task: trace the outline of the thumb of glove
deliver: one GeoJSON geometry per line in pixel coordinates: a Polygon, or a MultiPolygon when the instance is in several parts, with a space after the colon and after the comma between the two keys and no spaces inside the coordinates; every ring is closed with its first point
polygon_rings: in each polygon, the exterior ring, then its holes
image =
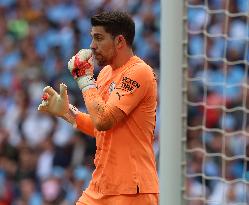
{"type": "Polygon", "coordinates": [[[65,84],[61,83],[60,86],[60,96],[63,102],[64,100],[64,102],[68,101],[67,88],[67,86],[65,84]]]}

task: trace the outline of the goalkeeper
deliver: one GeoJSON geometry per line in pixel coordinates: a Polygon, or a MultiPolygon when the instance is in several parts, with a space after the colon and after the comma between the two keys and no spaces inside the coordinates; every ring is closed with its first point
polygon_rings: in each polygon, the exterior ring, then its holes
{"type": "Polygon", "coordinates": [[[135,24],[129,15],[123,12],[114,11],[112,12],[104,12],[96,15],[91,18],[92,29],[91,30],[92,41],[89,49],[81,49],[68,63],[68,67],[73,77],[77,82],[85,102],[88,114],[80,112],[68,102],[67,90],[66,85],[61,84],[59,95],[52,87],[45,87],[44,92],[43,101],[39,106],[38,110],[63,118],[69,122],[75,127],[87,134],[96,138],[96,144],[97,148],[94,162],[96,167],[88,188],[83,193],[75,205],[157,205],[159,192],[158,179],[153,149],[153,145],[157,100],[157,86],[155,76],[151,67],[138,57],[133,54],[132,45],[135,33],[135,24]],[[98,75],[96,82],[93,77],[94,67],[94,61],[103,68],[98,75]]]}

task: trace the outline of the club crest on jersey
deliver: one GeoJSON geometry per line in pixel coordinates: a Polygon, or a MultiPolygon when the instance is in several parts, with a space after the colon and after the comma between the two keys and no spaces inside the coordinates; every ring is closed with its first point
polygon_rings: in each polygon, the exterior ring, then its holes
{"type": "Polygon", "coordinates": [[[116,85],[115,82],[112,82],[109,87],[109,93],[113,93],[111,92],[115,89],[116,85]]]}

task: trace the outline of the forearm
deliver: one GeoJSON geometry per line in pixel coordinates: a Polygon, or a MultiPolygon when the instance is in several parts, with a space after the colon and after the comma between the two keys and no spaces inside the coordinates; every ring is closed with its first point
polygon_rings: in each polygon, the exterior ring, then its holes
{"type": "Polygon", "coordinates": [[[93,123],[96,129],[100,131],[105,131],[110,129],[124,116],[121,116],[116,112],[114,107],[104,102],[98,93],[97,88],[92,88],[94,89],[88,89],[87,91],[83,92],[83,99],[84,97],[85,104],[90,115],[93,123]]]}
{"type": "Polygon", "coordinates": [[[90,136],[94,137],[94,126],[91,119],[90,115],[79,111],[76,107],[70,104],[69,107],[69,112],[62,116],[63,119],[73,125],[73,127],[78,129],[82,132],[90,136]]]}
{"type": "Polygon", "coordinates": [[[79,112],[75,117],[76,128],[83,132],[84,133],[90,136],[95,137],[94,134],[94,125],[90,116],[90,115],[85,113],[79,112]]]}

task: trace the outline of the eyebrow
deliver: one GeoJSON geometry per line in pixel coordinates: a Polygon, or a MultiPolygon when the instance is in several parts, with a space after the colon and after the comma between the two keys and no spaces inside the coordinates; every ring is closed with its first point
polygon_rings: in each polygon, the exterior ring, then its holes
{"type": "Polygon", "coordinates": [[[93,36],[98,37],[102,37],[104,35],[100,33],[94,33],[93,35],[91,31],[90,34],[93,38],[93,36]]]}

